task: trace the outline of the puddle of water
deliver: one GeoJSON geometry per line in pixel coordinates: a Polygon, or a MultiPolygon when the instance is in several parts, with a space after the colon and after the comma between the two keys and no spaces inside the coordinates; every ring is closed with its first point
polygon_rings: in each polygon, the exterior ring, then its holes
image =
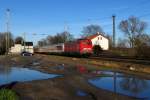
{"type": "Polygon", "coordinates": [[[8,67],[0,67],[0,85],[2,85],[17,81],[20,82],[30,81],[35,80],[39,80],[53,78],[60,76],[61,76],[63,75],[53,74],[49,74],[43,73],[39,71],[33,70],[31,70],[27,68],[23,68],[11,67],[12,68],[8,67]]]}
{"type": "Polygon", "coordinates": [[[108,72],[104,71],[105,75],[104,77],[102,76],[98,77],[88,80],[89,83],[99,88],[111,91],[113,92],[122,94],[135,97],[138,98],[147,99],[145,100],[150,100],[150,94],[149,96],[150,90],[150,80],[144,79],[129,75],[127,75],[123,73],[112,72],[108,72]],[[114,76],[110,76],[110,74],[112,75],[114,76]],[[107,76],[108,74],[108,78],[107,76]]]}
{"type": "MultiPolygon", "coordinates": [[[[104,76],[108,77],[108,76],[112,77],[114,74],[114,72],[110,71],[99,70],[97,71],[93,71],[88,74],[96,75],[97,77],[97,75],[104,76]]],[[[122,74],[120,73],[116,73],[116,76],[122,76],[122,74]]]]}

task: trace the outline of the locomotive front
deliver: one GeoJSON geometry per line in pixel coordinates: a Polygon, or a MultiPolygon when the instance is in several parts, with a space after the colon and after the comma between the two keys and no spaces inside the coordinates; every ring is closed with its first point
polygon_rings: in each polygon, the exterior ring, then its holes
{"type": "Polygon", "coordinates": [[[80,40],[80,54],[92,54],[92,44],[91,40],[87,39],[82,39],[84,40],[80,40]]]}

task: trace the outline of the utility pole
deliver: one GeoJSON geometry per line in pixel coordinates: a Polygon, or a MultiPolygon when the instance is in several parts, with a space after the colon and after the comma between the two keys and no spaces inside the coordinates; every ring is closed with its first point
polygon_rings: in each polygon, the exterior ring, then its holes
{"type": "Polygon", "coordinates": [[[65,22],[64,29],[65,33],[66,32],[68,31],[68,27],[67,22],[65,22]]]}
{"type": "Polygon", "coordinates": [[[116,16],[114,15],[112,16],[113,22],[113,47],[117,46],[116,45],[116,35],[115,24],[115,20],[116,16]]]}
{"type": "Polygon", "coordinates": [[[26,45],[25,41],[26,42],[25,38],[26,40],[26,33],[24,31],[23,35],[24,43],[23,41],[24,49],[23,51],[26,51],[25,45],[26,45]]]}
{"type": "MultiPolygon", "coordinates": [[[[65,22],[64,31],[67,38],[67,41],[68,41],[67,33],[69,30],[69,28],[67,22],[65,22]]],[[[66,40],[64,41],[65,43],[66,41],[66,40]]]]}
{"type": "Polygon", "coordinates": [[[8,37],[6,32],[5,37],[5,50],[6,54],[5,52],[6,56],[7,54],[8,42],[7,44],[8,40],[7,42],[8,38],[7,40],[8,37]]]}
{"type": "Polygon", "coordinates": [[[6,9],[6,54],[8,54],[10,45],[10,9],[6,9]]]}

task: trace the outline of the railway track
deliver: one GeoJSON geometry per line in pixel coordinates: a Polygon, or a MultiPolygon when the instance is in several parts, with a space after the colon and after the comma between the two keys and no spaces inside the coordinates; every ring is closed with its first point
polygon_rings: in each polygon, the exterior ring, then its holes
{"type": "Polygon", "coordinates": [[[132,63],[139,64],[150,65],[150,60],[139,59],[129,58],[126,57],[126,58],[110,57],[105,57],[101,56],[103,57],[89,57],[89,59],[102,60],[112,61],[123,62],[132,63]]]}
{"type": "MultiPolygon", "coordinates": [[[[99,60],[114,61],[119,62],[134,63],[137,64],[150,65],[150,60],[140,59],[131,58],[127,57],[122,58],[116,57],[104,57],[106,56],[95,57],[91,56],[93,57],[89,57],[88,59],[99,60]]],[[[35,53],[38,54],[42,54],[40,55],[44,54],[42,55],[48,55],[48,53],[35,53]]]]}

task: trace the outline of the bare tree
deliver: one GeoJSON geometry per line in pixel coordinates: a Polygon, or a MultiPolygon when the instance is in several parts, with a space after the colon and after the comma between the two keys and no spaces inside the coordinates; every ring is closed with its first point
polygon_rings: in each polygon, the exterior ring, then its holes
{"type": "Polygon", "coordinates": [[[48,36],[46,39],[48,44],[54,44],[61,43],[65,43],[65,42],[74,40],[74,39],[73,35],[66,31],[60,33],[58,33],[54,36],[48,36]]]}
{"type": "Polygon", "coordinates": [[[139,36],[143,34],[144,34],[144,32],[146,28],[147,24],[145,23],[147,22],[141,21],[136,17],[132,16],[133,17],[130,17],[126,20],[121,21],[119,26],[120,30],[124,32],[128,39],[129,39],[130,47],[134,47],[135,45],[135,39],[139,36]]]}
{"type": "Polygon", "coordinates": [[[121,48],[125,48],[129,47],[129,43],[127,39],[125,39],[119,38],[118,41],[117,47],[121,48]]]}
{"type": "Polygon", "coordinates": [[[41,39],[43,40],[38,41],[38,46],[40,47],[48,45],[47,44],[47,40],[45,39],[41,39]]]}
{"type": "Polygon", "coordinates": [[[50,35],[46,37],[47,43],[49,45],[54,44],[52,43],[53,39],[53,36],[50,36],[50,35]]]}
{"type": "Polygon", "coordinates": [[[146,34],[143,34],[139,36],[135,39],[135,47],[136,53],[135,51],[136,55],[134,56],[139,57],[146,58],[150,58],[150,51],[149,53],[150,49],[150,36],[146,34]]]}
{"type": "MultiPolygon", "coordinates": [[[[12,36],[12,34],[10,33],[2,32],[4,33],[0,33],[0,54],[4,54],[6,51],[6,49],[8,50],[14,43],[12,36]],[[8,43],[9,41],[9,46],[10,47],[6,46],[6,42],[8,43]],[[6,34],[8,37],[8,33],[9,35],[9,39],[7,36],[7,41],[6,38],[6,34]],[[8,48],[6,48],[6,47],[7,47],[8,48]]],[[[7,43],[7,45],[8,45],[8,44],[7,43]]]]}
{"type": "Polygon", "coordinates": [[[84,33],[80,36],[85,37],[98,33],[97,32],[103,33],[103,31],[101,27],[102,26],[96,25],[92,25],[94,24],[90,25],[89,25],[85,27],[83,27],[82,33],[84,33]]]}
{"type": "Polygon", "coordinates": [[[112,36],[107,34],[106,36],[109,40],[109,48],[111,49],[113,46],[113,40],[112,36]]]}
{"type": "Polygon", "coordinates": [[[52,45],[53,44],[64,43],[68,41],[73,41],[74,39],[73,35],[66,31],[63,32],[59,33],[58,33],[54,36],[50,36],[50,35],[45,38],[47,39],[43,39],[39,41],[38,42],[38,46],[52,45]]]}
{"type": "Polygon", "coordinates": [[[143,45],[150,46],[150,36],[146,34],[144,34],[137,36],[137,38],[135,40],[135,47],[138,47],[143,45]]]}
{"type": "Polygon", "coordinates": [[[37,45],[40,47],[44,46],[43,45],[43,43],[40,39],[40,41],[38,41],[37,45]]]}
{"type": "Polygon", "coordinates": [[[21,44],[25,41],[24,40],[23,38],[19,36],[20,37],[16,37],[15,42],[17,44],[21,44]]]}
{"type": "Polygon", "coordinates": [[[6,50],[6,44],[5,37],[4,33],[0,33],[0,54],[4,54],[6,50]]]}

